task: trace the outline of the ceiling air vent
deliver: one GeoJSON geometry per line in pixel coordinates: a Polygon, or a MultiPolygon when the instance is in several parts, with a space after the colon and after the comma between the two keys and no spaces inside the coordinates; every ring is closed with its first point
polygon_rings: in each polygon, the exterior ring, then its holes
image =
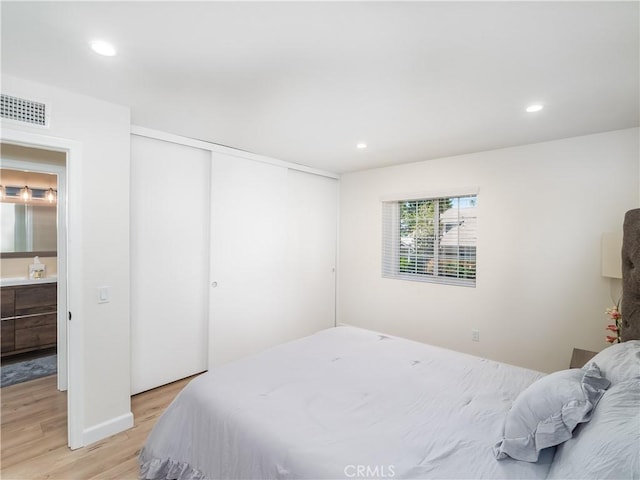
{"type": "Polygon", "coordinates": [[[48,125],[47,110],[47,105],[44,103],[3,94],[0,95],[0,117],[7,119],[45,127],[48,125]]]}

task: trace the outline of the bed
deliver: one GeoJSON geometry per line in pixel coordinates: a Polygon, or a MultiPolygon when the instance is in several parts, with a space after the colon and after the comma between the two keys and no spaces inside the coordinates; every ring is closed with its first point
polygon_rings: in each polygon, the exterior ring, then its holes
{"type": "MultiPolygon", "coordinates": [[[[345,325],[323,331],[210,371],[194,379],[178,396],[156,424],[140,456],[141,478],[152,479],[259,479],[418,478],[493,478],[497,479],[548,478],[556,448],[543,448],[536,462],[507,459],[496,460],[496,443],[502,437],[506,416],[521,393],[549,375],[345,325]]],[[[626,342],[624,355],[640,363],[640,342],[626,342]]],[[[639,478],[636,432],[636,458],[623,478],[639,478]]],[[[632,410],[622,420],[640,430],[640,417],[631,418],[632,410]]],[[[640,405],[640,390],[636,389],[631,396],[631,404],[640,405]]],[[[640,387],[640,369],[634,383],[640,387]]]]}
{"type": "Polygon", "coordinates": [[[600,352],[585,367],[546,374],[354,327],[342,326],[325,330],[207,372],[191,381],[158,420],[139,456],[141,478],[150,480],[171,479],[386,479],[390,478],[441,479],[512,479],[627,478],[640,479],[640,340],[629,338],[600,352]]]}

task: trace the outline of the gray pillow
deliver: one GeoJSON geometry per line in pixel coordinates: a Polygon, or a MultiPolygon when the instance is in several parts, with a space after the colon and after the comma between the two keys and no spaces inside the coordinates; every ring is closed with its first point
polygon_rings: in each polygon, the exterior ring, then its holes
{"type": "Polygon", "coordinates": [[[594,410],[590,421],[577,427],[575,436],[559,446],[546,479],[640,479],[640,381],[632,379],[610,386],[594,410]]]}
{"type": "Polygon", "coordinates": [[[598,365],[592,362],[586,370],[578,369],[562,370],[543,377],[532,384],[517,397],[506,417],[503,439],[494,446],[494,453],[497,459],[511,458],[529,462],[537,462],[540,450],[557,445],[571,438],[573,430],[578,424],[589,420],[592,410],[610,384],[609,380],[602,377],[598,365]]]}
{"type": "Polygon", "coordinates": [[[590,363],[596,363],[600,369],[602,375],[610,381],[612,385],[633,379],[640,380],[640,340],[631,340],[624,342],[615,344],[604,349],[594,357],[584,368],[587,369],[590,363]]]}

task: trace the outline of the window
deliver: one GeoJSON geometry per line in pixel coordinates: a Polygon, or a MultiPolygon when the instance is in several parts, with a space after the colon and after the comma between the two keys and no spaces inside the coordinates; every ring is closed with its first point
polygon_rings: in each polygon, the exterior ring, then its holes
{"type": "Polygon", "coordinates": [[[382,277],[469,286],[475,286],[476,279],[477,209],[477,195],[460,196],[383,202],[383,232],[382,277]]]}

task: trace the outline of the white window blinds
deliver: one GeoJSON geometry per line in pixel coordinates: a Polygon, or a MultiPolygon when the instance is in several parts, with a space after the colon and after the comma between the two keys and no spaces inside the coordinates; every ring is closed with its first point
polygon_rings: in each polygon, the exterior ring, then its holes
{"type": "Polygon", "coordinates": [[[477,195],[460,196],[393,201],[383,202],[383,228],[382,277],[467,286],[475,286],[476,274],[477,218],[477,195]]]}

